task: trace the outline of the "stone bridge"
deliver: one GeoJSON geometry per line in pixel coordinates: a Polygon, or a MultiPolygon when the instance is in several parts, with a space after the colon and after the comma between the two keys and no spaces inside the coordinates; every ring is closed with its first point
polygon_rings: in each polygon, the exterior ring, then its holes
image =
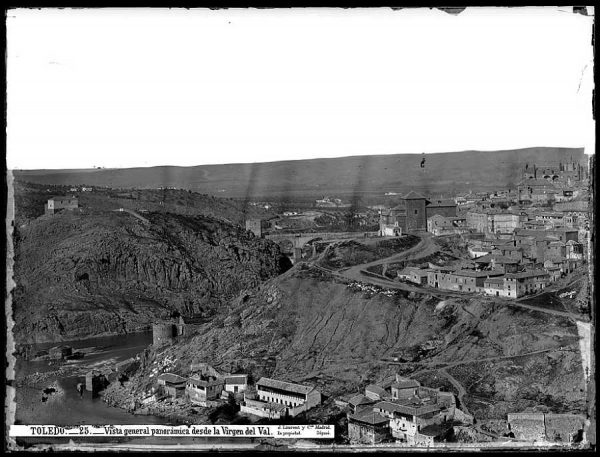
{"type": "MultiPolygon", "coordinates": [[[[294,262],[301,260],[301,253],[304,246],[311,241],[316,240],[336,240],[358,238],[363,238],[379,236],[379,232],[375,231],[371,232],[336,232],[294,233],[284,233],[268,234],[264,237],[280,244],[284,242],[291,242],[293,249],[293,255],[294,262]]],[[[313,245],[313,255],[316,255],[316,247],[313,245]]]]}

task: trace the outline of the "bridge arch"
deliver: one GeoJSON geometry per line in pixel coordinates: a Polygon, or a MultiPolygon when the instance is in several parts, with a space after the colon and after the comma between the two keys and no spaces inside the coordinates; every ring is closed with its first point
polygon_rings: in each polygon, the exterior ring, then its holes
{"type": "Polygon", "coordinates": [[[291,242],[293,246],[294,262],[299,261],[302,257],[302,250],[309,242],[317,240],[326,241],[324,240],[343,239],[360,238],[378,236],[378,232],[315,232],[311,233],[307,233],[269,234],[264,237],[280,244],[286,242],[291,242]]]}

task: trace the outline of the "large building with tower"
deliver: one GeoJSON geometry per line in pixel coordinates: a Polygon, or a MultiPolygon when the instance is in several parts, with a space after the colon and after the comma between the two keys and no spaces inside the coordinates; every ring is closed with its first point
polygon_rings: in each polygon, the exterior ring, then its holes
{"type": "Polygon", "coordinates": [[[153,332],[153,345],[156,347],[160,347],[174,342],[178,338],[184,335],[186,326],[181,315],[177,321],[173,320],[171,321],[154,323],[152,328],[153,332]]]}
{"type": "Polygon", "coordinates": [[[401,197],[399,204],[390,210],[382,211],[380,217],[380,227],[379,234],[382,236],[397,236],[411,232],[422,232],[427,230],[427,219],[436,215],[447,217],[456,217],[456,210],[457,206],[455,202],[450,200],[436,199],[430,199],[414,191],[410,191],[409,193],[401,197]]]}
{"type": "Polygon", "coordinates": [[[255,235],[258,237],[264,237],[265,231],[269,228],[269,224],[267,221],[259,219],[248,219],[245,223],[247,231],[251,231],[255,235]]]}

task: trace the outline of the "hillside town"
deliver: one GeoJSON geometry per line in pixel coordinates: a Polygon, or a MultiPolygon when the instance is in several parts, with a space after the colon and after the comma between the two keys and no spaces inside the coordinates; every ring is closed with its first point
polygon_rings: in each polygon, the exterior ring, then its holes
{"type": "MultiPolygon", "coordinates": [[[[279,245],[294,263],[305,261],[323,271],[332,272],[315,261],[326,249],[348,240],[378,243],[382,240],[424,239],[447,240],[455,245],[460,254],[446,262],[418,261],[401,265],[392,277],[363,270],[376,280],[383,279],[423,292],[442,291],[465,296],[480,295],[509,300],[540,294],[552,284],[567,279],[588,262],[590,230],[588,172],[579,163],[523,164],[521,179],[516,188],[442,196],[427,196],[415,190],[406,193],[386,192],[384,196],[394,198],[394,205],[381,204],[353,209],[354,213],[339,226],[319,226],[325,218],[337,216],[319,211],[351,207],[338,198],[324,197],[306,212],[301,206],[278,211],[274,218],[246,218],[244,227],[251,237],[270,239],[279,245]],[[307,228],[289,229],[294,220],[311,221],[307,228]]],[[[353,444],[395,443],[402,446],[431,447],[443,442],[456,442],[474,434],[500,439],[576,442],[583,440],[585,417],[575,414],[559,414],[515,411],[506,416],[507,429],[500,434],[482,430],[477,424],[478,418],[467,411],[453,392],[424,385],[415,379],[398,373],[357,391],[329,398],[315,384],[292,382],[284,377],[261,376],[254,380],[252,372],[216,370],[208,359],[183,371],[170,370],[167,365],[152,368],[144,396],[133,406],[145,408],[173,401],[172,407],[211,408],[233,405],[236,415],[252,422],[273,423],[307,417],[307,413],[321,407],[327,400],[345,414],[346,442],[353,444]]],[[[195,327],[180,316],[152,323],[152,346],[155,351],[171,346],[195,333],[195,327]]],[[[63,212],[87,213],[89,198],[100,193],[102,189],[87,187],[72,188],[72,194],[47,198],[43,217],[50,218],[63,212]]],[[[139,357],[120,363],[108,372],[90,371],[79,388],[94,392],[103,390],[108,384],[123,383],[139,364],[139,357]]],[[[349,286],[371,295],[379,293],[393,298],[393,291],[362,276],[359,281],[348,273],[349,286]]],[[[84,357],[63,346],[52,348],[41,356],[45,360],[69,360],[84,357]]],[[[127,217],[131,215],[148,225],[148,204],[110,210],[127,217]]]]}
{"type": "Polygon", "coordinates": [[[589,229],[588,182],[586,173],[578,163],[560,164],[555,167],[524,164],[522,179],[515,190],[503,189],[492,192],[461,194],[452,199],[429,199],[413,190],[405,195],[399,205],[381,213],[380,236],[399,236],[406,232],[427,231],[436,237],[457,236],[467,245],[469,259],[450,266],[424,265],[420,267],[410,267],[398,272],[398,278],[417,284],[450,291],[477,293],[501,297],[516,298],[540,292],[551,283],[565,277],[583,265],[587,258],[589,229]]]}
{"type": "MultiPolygon", "coordinates": [[[[484,433],[487,439],[504,439],[520,441],[577,443],[585,440],[585,417],[576,414],[512,413],[507,415],[504,433],[493,433],[480,428],[475,417],[463,410],[455,394],[442,388],[430,388],[409,377],[396,374],[366,386],[362,392],[354,392],[333,398],[333,404],[345,414],[347,439],[351,445],[371,445],[393,443],[399,446],[429,448],[448,442],[465,442],[466,437],[484,433]]],[[[186,404],[194,407],[215,408],[226,404],[235,405],[238,417],[244,417],[252,422],[283,423],[322,405],[326,398],[314,385],[297,383],[266,377],[253,381],[249,373],[224,373],[205,363],[193,363],[185,376],[168,371],[171,360],[165,360],[153,369],[150,375],[153,380],[146,397],[140,400],[140,405],[153,405],[167,400],[181,406],[186,404]]],[[[155,349],[163,348],[178,339],[166,340],[161,338],[164,333],[159,325],[155,328],[161,334],[154,339],[155,349]]],[[[180,321],[173,321],[174,328],[186,328],[180,321]]]]}

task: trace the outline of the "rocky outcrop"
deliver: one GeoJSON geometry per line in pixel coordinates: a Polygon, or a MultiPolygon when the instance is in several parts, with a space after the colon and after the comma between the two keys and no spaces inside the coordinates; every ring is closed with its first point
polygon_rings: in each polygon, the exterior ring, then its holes
{"type": "Polygon", "coordinates": [[[147,223],[126,213],[107,212],[99,215],[62,214],[42,217],[17,230],[15,237],[16,247],[15,278],[17,285],[14,295],[15,336],[18,342],[34,342],[72,339],[117,332],[130,332],[144,327],[157,317],[165,317],[176,311],[186,315],[210,315],[242,291],[253,288],[263,281],[280,273],[289,267],[289,261],[281,253],[277,245],[267,240],[257,238],[240,228],[209,217],[154,213],[146,214],[147,223]]]}

